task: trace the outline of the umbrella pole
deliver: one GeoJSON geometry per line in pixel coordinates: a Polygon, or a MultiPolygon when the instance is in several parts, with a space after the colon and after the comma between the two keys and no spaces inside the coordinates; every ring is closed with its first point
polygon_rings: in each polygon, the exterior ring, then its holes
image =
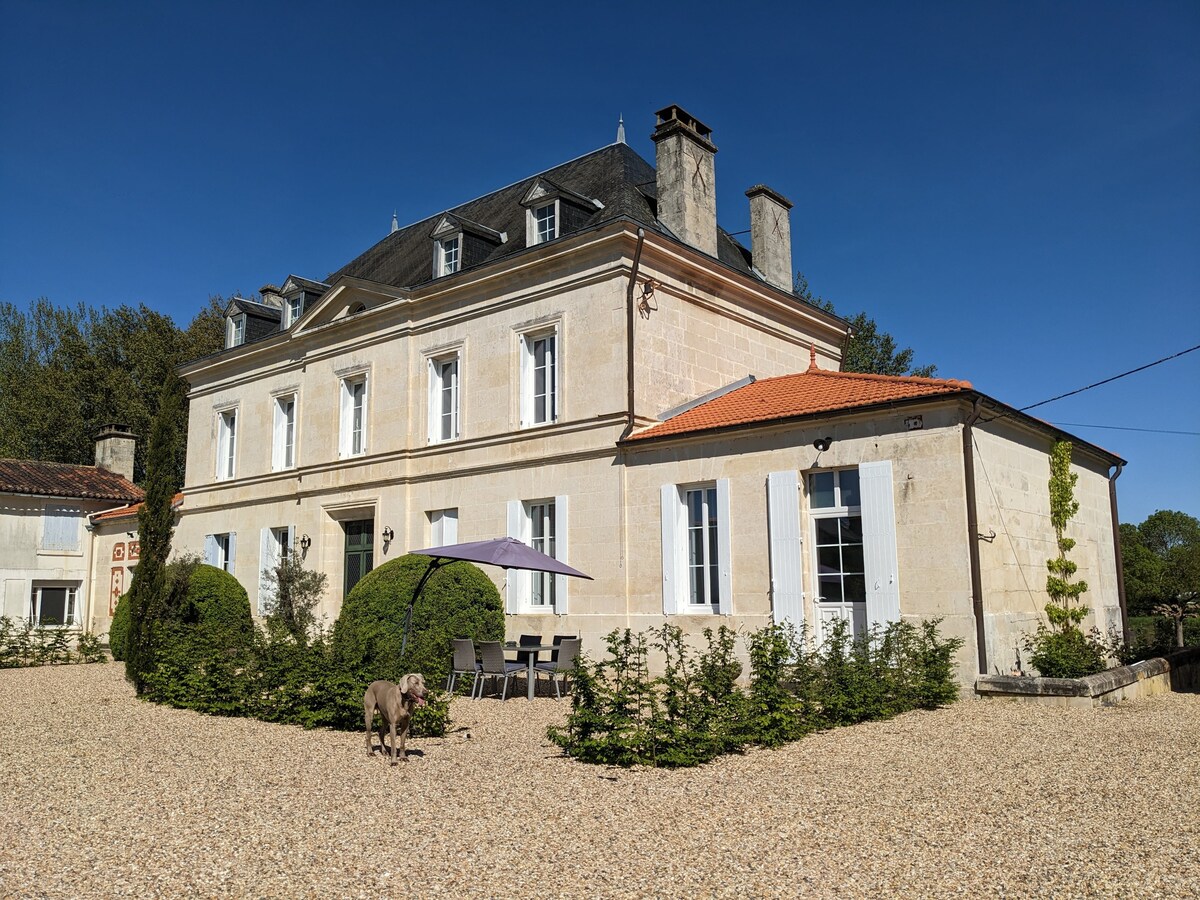
{"type": "Polygon", "coordinates": [[[441,566],[444,561],[438,558],[433,558],[422,575],[410,599],[405,616],[402,639],[401,660],[405,656],[407,641],[409,636],[414,603],[419,597],[426,583],[435,570],[441,566]]]}

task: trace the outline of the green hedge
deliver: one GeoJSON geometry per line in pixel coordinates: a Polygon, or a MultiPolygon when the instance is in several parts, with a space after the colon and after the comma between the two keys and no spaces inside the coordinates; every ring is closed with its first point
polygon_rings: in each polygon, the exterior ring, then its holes
{"type": "Polygon", "coordinates": [[[504,618],[500,595],[491,579],[479,568],[465,561],[443,565],[430,577],[413,609],[412,625],[404,659],[400,658],[404,619],[410,597],[431,560],[426,556],[408,555],[379,566],[357,583],[346,599],[333,630],[332,645],[336,667],[345,673],[357,673],[368,681],[379,678],[395,681],[408,672],[421,672],[430,688],[444,683],[452,663],[452,639],[468,637],[476,641],[503,640],[504,618]]]}
{"type": "Polygon", "coordinates": [[[126,640],[130,627],[130,611],[131,607],[128,591],[120,596],[110,625],[108,637],[110,649],[114,660],[123,662],[125,658],[126,640]]]}

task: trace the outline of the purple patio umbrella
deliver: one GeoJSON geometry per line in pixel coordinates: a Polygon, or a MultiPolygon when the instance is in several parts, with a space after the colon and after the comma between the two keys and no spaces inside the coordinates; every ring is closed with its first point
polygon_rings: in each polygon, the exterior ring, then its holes
{"type": "Polygon", "coordinates": [[[441,566],[454,561],[465,561],[498,566],[507,570],[511,568],[552,573],[594,580],[590,576],[530,547],[526,544],[512,537],[507,537],[410,551],[410,553],[433,557],[421,577],[411,598],[406,612],[402,642],[401,658],[405,652],[410,629],[413,606],[431,575],[441,566]]]}

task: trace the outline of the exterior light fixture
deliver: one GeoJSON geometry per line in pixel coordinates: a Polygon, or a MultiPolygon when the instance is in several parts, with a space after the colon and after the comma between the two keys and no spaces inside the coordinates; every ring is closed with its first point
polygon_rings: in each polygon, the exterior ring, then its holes
{"type": "Polygon", "coordinates": [[[818,438],[813,443],[814,448],[821,452],[827,451],[830,447],[832,442],[832,437],[818,438]]]}
{"type": "Polygon", "coordinates": [[[389,543],[393,540],[394,536],[394,531],[389,527],[385,526],[381,533],[383,539],[385,543],[389,543]]]}
{"type": "Polygon", "coordinates": [[[312,542],[310,537],[307,534],[303,534],[299,541],[300,549],[306,553],[310,547],[312,542]]]}

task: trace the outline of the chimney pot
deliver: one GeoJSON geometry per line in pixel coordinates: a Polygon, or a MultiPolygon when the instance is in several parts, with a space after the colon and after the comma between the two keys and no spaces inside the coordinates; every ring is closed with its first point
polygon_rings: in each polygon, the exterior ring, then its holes
{"type": "Polygon", "coordinates": [[[790,211],[793,205],[788,199],[765,185],[760,184],[752,187],[745,193],[750,200],[751,236],[751,252],[754,265],[768,283],[785,291],[791,291],[793,282],[790,224],[790,211]]]}

